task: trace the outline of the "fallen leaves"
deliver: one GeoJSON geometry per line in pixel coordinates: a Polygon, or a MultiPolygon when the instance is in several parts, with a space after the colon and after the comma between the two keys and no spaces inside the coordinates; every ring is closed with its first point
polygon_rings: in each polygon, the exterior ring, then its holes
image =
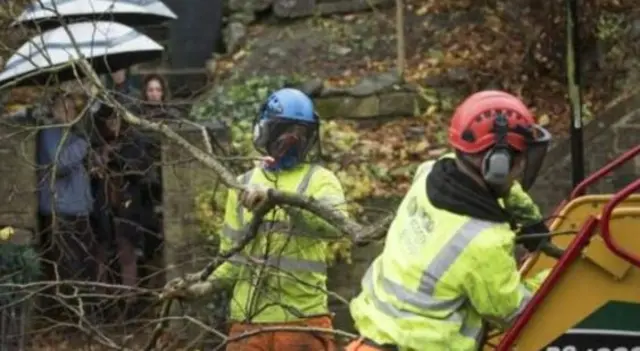
{"type": "Polygon", "coordinates": [[[323,128],[323,153],[331,160],[329,166],[332,170],[336,171],[350,200],[360,200],[371,197],[402,196],[407,189],[418,165],[427,160],[438,157],[447,151],[441,142],[447,127],[441,123],[439,118],[423,119],[406,118],[377,124],[373,126],[365,127],[361,123],[342,121],[328,121],[323,128]],[[352,140],[345,144],[344,139],[352,140]]]}

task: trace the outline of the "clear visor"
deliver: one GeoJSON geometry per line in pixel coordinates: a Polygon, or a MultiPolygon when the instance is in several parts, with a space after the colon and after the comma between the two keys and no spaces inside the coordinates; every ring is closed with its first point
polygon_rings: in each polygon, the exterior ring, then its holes
{"type": "Polygon", "coordinates": [[[522,179],[521,184],[524,190],[530,189],[533,185],[543,164],[551,139],[551,134],[547,129],[535,124],[533,132],[533,139],[528,142],[525,161],[524,170],[522,174],[522,179]]]}

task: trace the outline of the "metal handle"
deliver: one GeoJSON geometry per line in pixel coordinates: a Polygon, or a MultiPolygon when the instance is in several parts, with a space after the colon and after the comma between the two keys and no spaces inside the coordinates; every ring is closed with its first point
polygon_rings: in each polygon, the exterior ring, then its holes
{"type": "MultiPolygon", "coordinates": [[[[606,205],[603,211],[600,222],[601,231],[601,235],[608,248],[618,256],[638,267],[640,267],[640,257],[635,254],[624,249],[612,238],[610,231],[610,220],[614,209],[623,201],[635,192],[640,190],[640,178],[639,178],[614,195],[610,201],[606,205]]],[[[640,149],[639,147],[635,149],[640,149]]]]}

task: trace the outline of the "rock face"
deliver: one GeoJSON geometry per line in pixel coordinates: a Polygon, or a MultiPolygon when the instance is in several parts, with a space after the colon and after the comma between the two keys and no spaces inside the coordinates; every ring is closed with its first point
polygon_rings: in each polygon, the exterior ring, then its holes
{"type": "Polygon", "coordinates": [[[316,108],[320,116],[324,118],[365,118],[388,117],[404,117],[417,116],[428,107],[427,102],[421,99],[415,92],[407,91],[398,91],[396,92],[387,92],[368,96],[358,97],[346,95],[342,95],[327,97],[320,97],[315,99],[316,108]]]}
{"type": "Polygon", "coordinates": [[[394,4],[393,0],[227,0],[225,4],[225,9],[227,13],[240,12],[260,12],[272,8],[274,15],[280,18],[296,18],[317,15],[324,15],[341,13],[367,11],[376,7],[394,4]]]}
{"type": "Polygon", "coordinates": [[[375,7],[393,4],[393,0],[273,0],[273,12],[277,17],[284,18],[295,18],[316,15],[324,15],[342,13],[357,12],[370,10],[375,7]]]}
{"type": "MultiPolygon", "coordinates": [[[[227,24],[224,30],[224,39],[228,52],[232,53],[238,49],[240,44],[247,34],[246,26],[253,22],[257,13],[264,14],[266,11],[271,10],[271,14],[278,19],[291,19],[344,13],[348,13],[368,11],[381,6],[389,5],[393,4],[393,0],[226,0],[224,4],[224,12],[227,18],[227,24]]],[[[337,48],[338,52],[343,52],[351,49],[345,48],[337,48]]]]}
{"type": "Polygon", "coordinates": [[[36,146],[36,139],[33,127],[25,124],[5,121],[0,126],[0,136],[3,140],[0,150],[1,157],[0,168],[2,175],[2,181],[0,181],[0,194],[3,200],[0,206],[0,227],[11,226],[18,230],[12,239],[21,244],[31,243],[32,234],[37,231],[37,221],[38,199],[35,191],[37,183],[35,164],[36,146]]]}
{"type": "MultiPolygon", "coordinates": [[[[617,102],[594,121],[588,124],[584,129],[585,160],[586,175],[591,174],[604,166],[622,153],[640,144],[640,93],[636,93],[617,102]]],[[[540,205],[545,213],[551,213],[558,204],[568,196],[572,188],[571,179],[572,164],[569,152],[570,148],[570,140],[563,140],[558,143],[549,151],[539,177],[531,192],[533,197],[540,205]]],[[[588,193],[613,193],[636,179],[640,173],[640,156],[635,158],[613,172],[590,188],[588,193]]]]}

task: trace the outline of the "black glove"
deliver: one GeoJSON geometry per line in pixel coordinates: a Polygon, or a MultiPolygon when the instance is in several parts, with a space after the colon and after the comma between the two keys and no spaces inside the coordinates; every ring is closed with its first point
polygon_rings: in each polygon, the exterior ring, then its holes
{"type": "Polygon", "coordinates": [[[550,235],[549,237],[550,230],[547,226],[543,221],[539,221],[522,227],[516,239],[520,243],[525,247],[528,251],[533,252],[540,249],[544,245],[550,242],[550,235]]]}

